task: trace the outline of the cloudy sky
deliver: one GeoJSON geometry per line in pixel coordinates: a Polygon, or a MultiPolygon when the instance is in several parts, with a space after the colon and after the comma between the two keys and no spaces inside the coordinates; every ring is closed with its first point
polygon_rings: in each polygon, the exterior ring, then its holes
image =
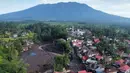
{"type": "Polygon", "coordinates": [[[69,1],[73,2],[76,2],[88,4],[90,6],[98,10],[100,10],[110,14],[119,15],[119,16],[128,17],[130,18],[130,0],[0,0],[0,14],[3,14],[16,11],[23,10],[39,4],[43,4],[41,3],[45,4],[49,3],[53,4],[51,3],[64,2],[71,2],[69,1]]]}

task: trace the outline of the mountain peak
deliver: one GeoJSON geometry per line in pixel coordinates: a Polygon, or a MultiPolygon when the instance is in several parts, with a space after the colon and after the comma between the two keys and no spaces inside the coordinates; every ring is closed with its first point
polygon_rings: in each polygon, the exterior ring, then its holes
{"type": "Polygon", "coordinates": [[[84,3],[74,2],[59,2],[57,3],[54,4],[82,4],[84,3]]]}
{"type": "MultiPolygon", "coordinates": [[[[45,3],[48,4],[84,4],[86,3],[82,3],[71,1],[69,2],[63,2],[51,3],[45,3]]],[[[42,5],[42,4],[41,3],[41,5],[42,5]]]]}
{"type": "MultiPolygon", "coordinates": [[[[57,2],[59,3],[48,4],[50,3],[46,4],[40,4],[40,6],[43,5],[65,5],[65,6],[69,5],[73,6],[78,5],[84,5],[90,7],[88,5],[84,3],[74,2],[57,2]]],[[[39,5],[38,4],[38,6],[39,6],[39,5]]]]}
{"type": "Polygon", "coordinates": [[[59,2],[61,3],[49,4],[41,4],[31,8],[21,11],[10,13],[2,15],[0,15],[0,20],[38,20],[47,21],[51,20],[60,21],[82,21],[92,23],[125,23],[123,22],[128,23],[130,23],[129,19],[121,17],[108,14],[94,9],[90,7],[86,4],[74,2],[59,2]]]}

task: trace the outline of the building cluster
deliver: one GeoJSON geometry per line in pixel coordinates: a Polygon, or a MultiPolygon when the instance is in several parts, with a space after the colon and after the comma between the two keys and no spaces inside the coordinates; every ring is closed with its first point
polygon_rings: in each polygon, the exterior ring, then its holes
{"type": "Polygon", "coordinates": [[[97,38],[96,38],[92,40],[88,40],[85,44],[85,41],[76,39],[72,40],[73,47],[75,47],[77,56],[81,59],[83,64],[85,65],[86,69],[82,71],[77,72],[80,73],[130,73],[130,55],[125,55],[124,51],[120,50],[119,50],[116,52],[114,52],[118,54],[123,57],[121,58],[120,59],[113,62],[113,58],[111,56],[107,56],[102,54],[98,51],[96,46],[92,46],[95,44],[100,43],[100,40],[97,38]],[[106,67],[105,64],[109,65],[111,66],[106,67]],[[87,43],[87,47],[86,45],[87,43]],[[104,62],[106,63],[103,63],[104,62]]]}
{"type": "Polygon", "coordinates": [[[32,48],[32,45],[35,43],[31,40],[24,40],[23,51],[21,52],[25,52],[32,48]]]}
{"type": "MultiPolygon", "coordinates": [[[[82,39],[83,40],[79,39],[74,39],[72,40],[72,44],[73,48],[77,51],[75,51],[77,56],[82,60],[82,63],[85,67],[85,69],[77,72],[80,73],[130,73],[130,55],[125,53],[124,54],[124,50],[116,50],[115,53],[121,57],[117,60],[113,60],[115,59],[110,55],[106,55],[102,54],[103,53],[99,51],[95,45],[101,42],[102,41],[98,38],[94,37],[91,38],[93,39],[87,39],[87,41],[82,39]]],[[[130,41],[128,40],[124,40],[127,42],[130,44],[130,41]]],[[[109,38],[109,40],[113,40],[111,39],[109,38]]],[[[85,31],[80,30],[83,32],[85,31]]],[[[75,35],[77,36],[79,34],[75,35]]],[[[120,41],[118,40],[117,40],[115,41],[120,41]]],[[[79,30],[75,30],[77,31],[79,30]]],[[[80,32],[76,32],[78,33],[80,32]]],[[[82,35],[84,35],[83,33],[82,35]]],[[[75,36],[74,34],[73,36],[75,36]]],[[[81,36],[80,34],[79,36],[81,36]]],[[[75,34],[75,31],[74,32],[75,34]]]]}

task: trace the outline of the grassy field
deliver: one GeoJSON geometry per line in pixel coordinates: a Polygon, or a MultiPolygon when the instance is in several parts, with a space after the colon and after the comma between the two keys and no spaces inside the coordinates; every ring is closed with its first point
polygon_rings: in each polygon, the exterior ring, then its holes
{"type": "Polygon", "coordinates": [[[0,38],[1,41],[3,41],[7,42],[12,41],[18,39],[28,39],[33,38],[34,34],[35,33],[30,32],[25,36],[23,36],[15,38],[12,37],[8,38],[0,38]]]}
{"type": "Polygon", "coordinates": [[[0,38],[1,41],[5,41],[6,42],[11,41],[16,39],[13,38],[0,38]]]}

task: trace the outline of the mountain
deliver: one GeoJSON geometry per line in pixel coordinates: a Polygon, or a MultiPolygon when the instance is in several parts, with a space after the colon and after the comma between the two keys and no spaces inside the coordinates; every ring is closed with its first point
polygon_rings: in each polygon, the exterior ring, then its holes
{"type": "Polygon", "coordinates": [[[122,17],[109,14],[103,12],[98,10],[96,10],[92,8],[85,4],[75,3],[77,2],[70,2],[66,3],[60,2],[62,3],[52,4],[41,4],[28,9],[16,12],[14,12],[6,14],[0,15],[0,19],[1,21],[6,20],[4,21],[11,20],[9,21],[24,20],[33,20],[48,21],[52,20],[53,21],[82,21],[90,23],[122,23],[120,24],[126,23],[130,23],[130,19],[128,18],[126,18],[122,17]]]}

